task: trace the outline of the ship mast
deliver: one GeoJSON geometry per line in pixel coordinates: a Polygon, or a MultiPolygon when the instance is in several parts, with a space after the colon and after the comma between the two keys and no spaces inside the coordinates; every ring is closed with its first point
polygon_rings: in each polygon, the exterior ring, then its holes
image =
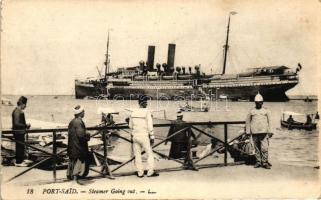
{"type": "Polygon", "coordinates": [[[107,46],[107,50],[105,56],[106,56],[105,61],[104,65],[105,63],[105,75],[104,79],[107,80],[107,75],[109,72],[109,30],[108,33],[107,46]]]}
{"type": "Polygon", "coordinates": [[[233,11],[229,13],[229,17],[228,22],[227,31],[226,42],[224,46],[224,57],[223,68],[222,75],[226,74],[225,73],[226,67],[227,56],[227,53],[229,46],[228,47],[229,35],[230,19],[231,15],[233,15],[237,14],[237,13],[233,11]]]}

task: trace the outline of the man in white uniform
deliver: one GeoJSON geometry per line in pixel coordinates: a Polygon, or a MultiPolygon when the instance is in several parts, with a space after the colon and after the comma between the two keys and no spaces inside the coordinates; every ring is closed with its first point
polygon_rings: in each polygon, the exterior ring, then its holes
{"type": "Polygon", "coordinates": [[[253,140],[255,147],[255,151],[256,163],[254,167],[257,168],[262,167],[267,169],[271,169],[271,165],[268,161],[268,155],[269,137],[271,137],[271,124],[270,111],[262,107],[263,103],[263,97],[258,93],[255,97],[255,103],[256,107],[250,111],[247,117],[246,124],[246,133],[252,135],[253,140]]]}
{"type": "Polygon", "coordinates": [[[137,170],[137,176],[141,178],[144,176],[144,168],[142,162],[142,155],[141,155],[143,148],[148,156],[147,163],[147,176],[149,177],[156,176],[160,175],[154,171],[154,157],[153,152],[151,146],[154,142],[153,122],[152,118],[151,113],[147,108],[147,96],[141,96],[138,102],[139,104],[139,108],[133,111],[130,117],[129,126],[132,130],[133,149],[135,157],[135,163],[137,170]]]}

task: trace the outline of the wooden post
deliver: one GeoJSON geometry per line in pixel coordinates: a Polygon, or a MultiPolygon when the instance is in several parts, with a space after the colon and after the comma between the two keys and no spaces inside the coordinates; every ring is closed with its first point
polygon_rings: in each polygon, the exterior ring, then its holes
{"type": "Polygon", "coordinates": [[[227,158],[228,144],[227,139],[228,139],[227,135],[228,136],[227,128],[227,124],[225,122],[224,127],[224,144],[225,148],[224,155],[224,165],[227,166],[227,158]]]}
{"type": "Polygon", "coordinates": [[[198,171],[194,164],[192,157],[192,136],[191,134],[192,130],[190,126],[187,130],[188,132],[188,143],[187,150],[184,162],[184,168],[193,170],[198,171]]]}
{"type": "Polygon", "coordinates": [[[25,145],[24,143],[25,149],[25,158],[29,160],[30,160],[29,149],[27,144],[28,144],[29,137],[28,136],[28,132],[26,132],[25,135],[25,145]]]}
{"type": "Polygon", "coordinates": [[[107,165],[106,166],[107,160],[107,154],[106,139],[106,135],[105,131],[102,131],[103,147],[103,155],[104,159],[102,169],[103,176],[105,177],[106,173],[106,169],[107,165]]]}
{"type": "Polygon", "coordinates": [[[53,131],[53,157],[52,155],[53,161],[53,176],[55,183],[56,181],[56,167],[57,157],[57,153],[56,138],[56,131],[53,131]]]}
{"type": "Polygon", "coordinates": [[[108,172],[108,175],[110,179],[114,179],[114,178],[111,171],[110,170],[108,163],[107,156],[107,145],[106,138],[107,140],[106,133],[105,131],[102,131],[103,145],[103,155],[104,159],[102,169],[103,177],[105,177],[108,172]]]}

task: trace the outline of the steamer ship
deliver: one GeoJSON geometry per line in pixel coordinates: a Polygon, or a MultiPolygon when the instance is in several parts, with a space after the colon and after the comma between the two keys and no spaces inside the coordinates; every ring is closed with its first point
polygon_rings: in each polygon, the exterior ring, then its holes
{"type": "Polygon", "coordinates": [[[230,16],[229,16],[227,30],[226,41],[224,47],[224,57],[223,70],[221,74],[206,74],[201,72],[200,65],[193,67],[174,67],[176,44],[168,44],[168,52],[167,63],[159,64],[154,65],[155,46],[148,46],[147,62],[140,61],[138,66],[123,68],[119,68],[113,72],[109,72],[109,66],[110,62],[109,57],[109,33],[108,33],[106,58],[104,63],[105,67],[105,73],[103,77],[96,79],[75,80],[75,97],[78,99],[86,98],[97,99],[112,99],[116,100],[131,99],[136,99],[141,95],[146,95],[153,99],[164,100],[203,99],[203,98],[215,100],[222,98],[239,101],[252,101],[259,91],[266,101],[287,101],[288,99],[285,92],[299,83],[298,73],[302,67],[299,62],[296,71],[286,66],[268,66],[253,68],[246,72],[235,74],[225,74],[227,55],[229,47],[228,42],[229,38],[230,16]]]}

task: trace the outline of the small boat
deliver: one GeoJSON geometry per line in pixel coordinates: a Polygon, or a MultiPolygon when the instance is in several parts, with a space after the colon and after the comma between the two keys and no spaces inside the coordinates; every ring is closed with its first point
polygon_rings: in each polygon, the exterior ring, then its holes
{"type": "Polygon", "coordinates": [[[3,97],[1,99],[1,104],[7,106],[13,106],[12,102],[8,99],[3,97]]]}
{"type": "Polygon", "coordinates": [[[316,129],[317,125],[315,115],[313,114],[305,114],[297,113],[289,111],[286,111],[282,113],[281,126],[288,129],[288,130],[297,129],[302,129],[310,131],[316,129]],[[306,118],[306,122],[303,122],[304,118],[306,118]]]}
{"type": "Polygon", "coordinates": [[[207,112],[209,111],[209,107],[206,105],[204,105],[200,107],[196,107],[187,105],[183,106],[179,105],[180,109],[179,107],[180,111],[187,112],[207,112]]]}
{"type": "Polygon", "coordinates": [[[237,101],[240,102],[249,102],[251,100],[248,98],[238,98],[237,101]]]}
{"type": "Polygon", "coordinates": [[[312,102],[312,98],[311,100],[308,96],[303,100],[306,102],[312,102]]]}
{"type": "Polygon", "coordinates": [[[310,131],[316,129],[316,123],[308,124],[306,124],[298,122],[291,123],[291,124],[285,121],[281,121],[281,126],[290,129],[288,130],[297,129],[302,129],[310,131]]]}
{"type": "MultiPolygon", "coordinates": [[[[33,146],[44,151],[52,152],[53,146],[53,134],[48,132],[33,133],[27,135],[27,142],[33,146]]],[[[91,138],[88,143],[88,148],[94,150],[98,153],[97,155],[98,162],[94,158],[94,154],[90,152],[90,162],[98,166],[99,162],[103,164],[102,154],[103,156],[103,143],[102,134],[98,134],[99,130],[95,132],[90,132],[91,138]]],[[[1,150],[2,164],[7,165],[14,165],[14,157],[15,159],[14,150],[14,142],[10,140],[2,138],[1,146],[1,150]],[[13,145],[13,150],[10,149],[13,145]]],[[[40,120],[34,119],[27,120],[32,124],[33,129],[45,129],[66,128],[66,124],[59,123],[40,120]]],[[[112,126],[116,126],[119,124],[114,124],[112,117],[113,114],[119,114],[111,108],[98,108],[97,113],[105,117],[103,121],[109,124],[106,124],[112,126]]],[[[26,148],[26,152],[28,159],[36,163],[40,161],[48,156],[42,152],[36,150],[32,148],[26,148]]],[[[56,146],[58,151],[63,150],[68,146],[68,132],[62,132],[56,134],[56,146]]],[[[116,135],[120,135],[116,129],[110,133],[106,139],[106,146],[108,152],[112,152],[118,142],[115,142],[120,138],[116,135]]],[[[65,158],[67,157],[66,153],[61,153],[61,157],[57,158],[57,169],[64,169],[67,167],[68,163],[65,158]]],[[[52,170],[52,159],[50,159],[41,164],[36,167],[44,170],[52,170]]],[[[108,164],[120,164],[122,160],[114,156],[111,159],[109,155],[107,157],[108,164]]]]}
{"type": "Polygon", "coordinates": [[[228,97],[229,96],[223,94],[219,95],[219,99],[223,99],[224,100],[228,98],[228,97]]]}

